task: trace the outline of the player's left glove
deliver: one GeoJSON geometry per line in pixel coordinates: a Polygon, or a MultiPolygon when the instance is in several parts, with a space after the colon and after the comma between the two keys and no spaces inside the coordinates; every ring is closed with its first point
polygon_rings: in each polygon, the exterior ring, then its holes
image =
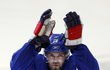
{"type": "Polygon", "coordinates": [[[45,35],[50,36],[53,29],[55,25],[55,21],[53,20],[50,21],[52,13],[52,11],[53,10],[49,9],[47,10],[42,14],[38,23],[34,31],[35,36],[40,36],[45,35]]]}
{"type": "Polygon", "coordinates": [[[82,26],[81,21],[79,15],[75,12],[71,12],[67,13],[65,18],[64,19],[64,20],[66,24],[66,30],[65,34],[66,40],[65,45],[68,46],[75,46],[81,44],[82,30],[82,26]]]}
{"type": "Polygon", "coordinates": [[[50,43],[49,38],[52,33],[53,29],[55,25],[55,20],[49,20],[51,19],[52,11],[51,9],[46,9],[48,10],[44,11],[40,18],[40,19],[38,23],[35,28],[34,33],[35,37],[31,39],[33,40],[30,41],[30,44],[34,44],[38,46],[37,47],[39,46],[41,48],[46,48],[50,43]]]}

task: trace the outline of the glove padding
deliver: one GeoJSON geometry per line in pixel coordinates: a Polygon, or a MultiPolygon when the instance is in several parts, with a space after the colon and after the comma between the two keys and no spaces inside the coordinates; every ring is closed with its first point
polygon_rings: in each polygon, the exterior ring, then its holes
{"type": "Polygon", "coordinates": [[[52,11],[53,10],[49,9],[45,11],[41,16],[40,20],[37,25],[34,31],[35,36],[40,36],[45,35],[45,33],[48,32],[48,35],[46,33],[47,36],[50,36],[53,29],[55,25],[55,21],[54,20],[50,21],[52,13],[52,11]],[[50,27],[51,26],[51,29],[49,28],[49,31],[50,32],[46,31],[49,26],[50,27]],[[52,24],[52,22],[53,22],[53,23],[52,24]]]}
{"type": "Polygon", "coordinates": [[[55,25],[55,21],[53,20],[50,21],[51,15],[52,15],[52,11],[53,10],[49,9],[47,10],[42,14],[40,19],[34,31],[34,33],[35,37],[29,42],[32,44],[34,44],[41,48],[45,48],[49,46],[48,45],[50,44],[49,38],[52,33],[53,29],[55,25]]]}
{"type": "Polygon", "coordinates": [[[33,38],[30,42],[30,44],[33,44],[39,46],[41,48],[45,48],[50,44],[49,37],[45,35],[41,36],[38,36],[33,38]]]}
{"type": "Polygon", "coordinates": [[[81,44],[82,30],[82,26],[81,21],[79,15],[78,16],[76,12],[70,12],[68,13],[67,13],[65,18],[64,19],[64,20],[66,24],[66,30],[65,37],[67,38],[65,44],[67,46],[75,46],[79,44],[81,44]]]}
{"type": "Polygon", "coordinates": [[[52,10],[50,9],[48,9],[41,15],[40,22],[43,24],[46,19],[50,19],[52,14],[52,10]]]}

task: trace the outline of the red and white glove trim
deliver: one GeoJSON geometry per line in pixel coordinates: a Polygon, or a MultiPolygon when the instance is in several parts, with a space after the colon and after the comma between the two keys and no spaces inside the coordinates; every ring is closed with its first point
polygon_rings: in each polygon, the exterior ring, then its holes
{"type": "Polygon", "coordinates": [[[68,29],[68,39],[70,40],[74,40],[82,37],[82,24],[80,24],[78,25],[68,29]]]}
{"type": "Polygon", "coordinates": [[[39,21],[35,28],[34,32],[35,36],[38,36],[43,26],[43,24],[39,21]]]}
{"type": "Polygon", "coordinates": [[[72,40],[66,39],[65,45],[68,46],[72,46],[77,45],[82,43],[82,38],[80,38],[78,39],[72,40]]]}
{"type": "Polygon", "coordinates": [[[81,24],[79,25],[78,25],[72,28],[68,29],[66,29],[65,36],[66,40],[65,45],[68,46],[72,46],[77,45],[82,43],[82,26],[84,25],[81,24]]]}
{"type": "Polygon", "coordinates": [[[36,29],[35,27],[34,33],[36,36],[40,36],[44,35],[46,27],[49,23],[50,19],[50,18],[46,19],[43,24],[42,22],[41,24],[40,20],[36,26],[36,29]]]}
{"type": "Polygon", "coordinates": [[[43,24],[39,21],[34,31],[35,36],[40,36],[44,35],[49,36],[52,34],[52,31],[55,25],[55,20],[51,20],[50,22],[50,18],[48,19],[46,19],[43,24]]]}

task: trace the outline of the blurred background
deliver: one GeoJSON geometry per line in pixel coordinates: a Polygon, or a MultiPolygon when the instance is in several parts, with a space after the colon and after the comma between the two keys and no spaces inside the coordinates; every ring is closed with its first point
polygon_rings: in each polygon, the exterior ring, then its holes
{"type": "Polygon", "coordinates": [[[23,44],[29,40],[33,35],[33,31],[42,13],[47,9],[52,9],[53,11],[52,19],[55,19],[56,21],[56,25],[53,32],[56,33],[64,33],[65,30],[63,18],[66,16],[64,15],[70,11],[75,11],[80,15],[83,25],[84,23],[83,30],[83,43],[86,44],[92,53],[96,58],[98,61],[100,66],[100,70],[110,70],[110,45],[109,41],[110,37],[110,0],[0,0],[0,70],[10,70],[10,61],[12,56],[14,52],[21,48],[23,44]]]}

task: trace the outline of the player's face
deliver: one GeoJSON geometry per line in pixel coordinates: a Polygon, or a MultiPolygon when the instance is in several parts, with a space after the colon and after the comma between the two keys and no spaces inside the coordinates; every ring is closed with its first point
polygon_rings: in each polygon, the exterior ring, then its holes
{"type": "Polygon", "coordinates": [[[47,54],[47,57],[50,69],[53,70],[60,70],[63,65],[66,58],[65,54],[62,52],[51,52],[47,54]]]}

